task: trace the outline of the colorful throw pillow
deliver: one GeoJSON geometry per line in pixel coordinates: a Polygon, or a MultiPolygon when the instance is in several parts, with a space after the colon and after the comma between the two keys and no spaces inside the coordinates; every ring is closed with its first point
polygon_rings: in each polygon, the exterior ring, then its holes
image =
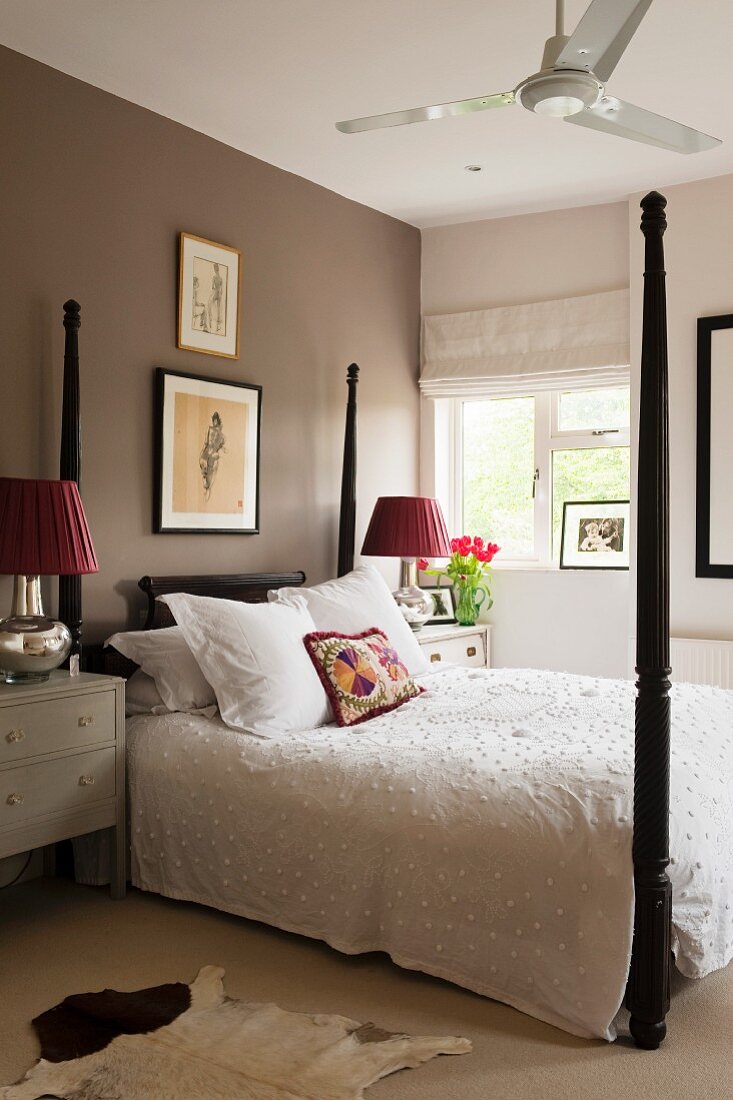
{"type": "Polygon", "coordinates": [[[392,710],[420,694],[424,689],[416,684],[398,653],[391,645],[385,633],[377,628],[372,628],[359,634],[351,635],[335,632],[314,632],[304,636],[304,643],[327,694],[336,720],[340,726],[351,726],[392,710]]]}

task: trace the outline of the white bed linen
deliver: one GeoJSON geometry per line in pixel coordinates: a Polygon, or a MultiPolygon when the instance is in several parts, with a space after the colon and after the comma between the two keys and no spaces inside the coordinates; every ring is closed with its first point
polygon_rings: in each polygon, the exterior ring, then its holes
{"type": "MultiPolygon", "coordinates": [[[[133,884],[143,889],[206,904],[322,940],[347,953],[384,950],[400,965],[430,973],[501,1001],[579,1036],[615,1037],[613,1019],[622,1001],[630,957],[633,904],[631,850],[634,689],[632,683],[523,670],[472,670],[453,668],[425,677],[426,693],[396,711],[348,730],[331,726],[268,740],[232,731],[217,719],[181,714],[128,720],[133,884]]],[[[671,851],[677,964],[684,974],[697,977],[727,964],[733,948],[731,803],[733,692],[681,685],[673,689],[671,851]]]]}

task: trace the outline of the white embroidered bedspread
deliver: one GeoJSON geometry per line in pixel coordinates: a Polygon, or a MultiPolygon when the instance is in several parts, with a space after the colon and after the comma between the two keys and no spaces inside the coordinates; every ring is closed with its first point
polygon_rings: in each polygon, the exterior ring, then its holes
{"type": "MultiPolygon", "coordinates": [[[[631,856],[634,689],[631,683],[527,670],[474,670],[448,668],[425,679],[426,694],[395,711],[349,730],[331,726],[270,741],[231,731],[217,719],[182,714],[132,718],[128,723],[133,883],[142,889],[206,904],[321,940],[344,952],[387,951],[397,964],[451,980],[580,1036],[614,1037],[613,1019],[622,1001],[631,951],[633,896],[631,856]]],[[[733,951],[733,839],[731,826],[733,693],[694,685],[673,688],[671,852],[677,963],[684,974],[697,977],[727,964],[733,951]]]]}

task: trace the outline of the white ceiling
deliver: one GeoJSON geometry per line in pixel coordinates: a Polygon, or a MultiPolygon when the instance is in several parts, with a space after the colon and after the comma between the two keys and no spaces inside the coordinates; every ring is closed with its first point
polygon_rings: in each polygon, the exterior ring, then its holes
{"type": "MultiPolygon", "coordinates": [[[[608,84],[611,93],[725,139],[723,147],[687,157],[534,116],[520,107],[349,136],[337,132],[333,124],[340,119],[508,90],[539,67],[544,40],[555,31],[552,0],[265,0],[1,0],[0,41],[14,49],[358,201],[421,227],[620,199],[637,190],[733,172],[733,17],[730,0],[656,0],[608,84]],[[482,172],[466,173],[465,164],[482,164],[482,172]]],[[[568,30],[572,29],[586,8],[585,0],[566,0],[568,30]]]]}

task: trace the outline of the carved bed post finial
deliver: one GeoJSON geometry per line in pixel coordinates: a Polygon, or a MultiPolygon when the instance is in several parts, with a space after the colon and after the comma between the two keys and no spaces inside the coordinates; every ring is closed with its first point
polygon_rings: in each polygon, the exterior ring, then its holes
{"type": "MultiPolygon", "coordinates": [[[[64,316],[65,340],[60,468],[60,479],[73,480],[79,485],[81,474],[81,434],[79,378],[78,337],[80,325],[80,304],[71,299],[64,303],[64,316]]],[[[82,605],[81,600],[81,576],[60,576],[59,581],[59,617],[68,627],[72,636],[71,654],[81,654],[82,605]]]]}
{"type": "Polygon", "coordinates": [[[668,377],[663,235],[666,228],[665,197],[653,191],[642,200],[641,228],[645,238],[645,259],[637,507],[637,694],[636,705],[633,857],[635,890],[634,940],[626,1003],[631,1015],[629,1028],[638,1046],[651,1050],[657,1048],[666,1035],[665,1018],[670,1002],[671,936],[671,885],[665,869],[669,862],[670,687],[669,647],[669,554],[668,377]]]}
{"type": "Polygon", "coordinates": [[[348,394],[345,431],[342,476],[339,526],[337,575],[341,576],[352,570],[354,565],[356,506],[356,476],[357,454],[356,421],[356,392],[360,368],[353,362],[347,369],[347,378],[348,394]]]}

